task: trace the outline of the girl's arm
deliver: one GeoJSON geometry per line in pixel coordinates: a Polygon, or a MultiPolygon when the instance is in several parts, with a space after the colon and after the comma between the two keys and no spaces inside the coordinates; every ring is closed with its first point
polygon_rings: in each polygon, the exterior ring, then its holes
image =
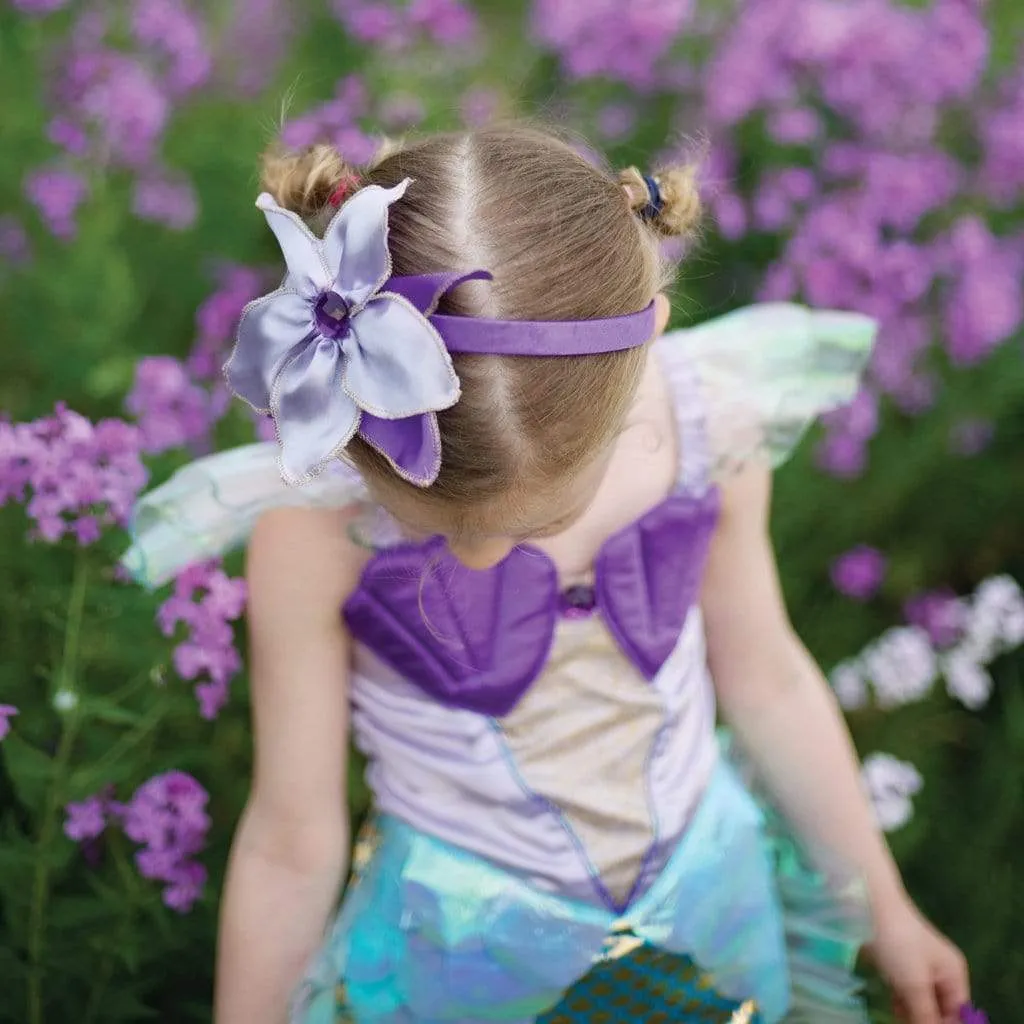
{"type": "Polygon", "coordinates": [[[347,681],[349,646],[339,607],[356,582],[362,559],[346,537],[347,513],[317,509],[281,509],[268,513],[256,524],[248,554],[250,669],[254,732],[254,775],[250,796],[233,842],[221,912],[215,999],[215,1024],[285,1024],[289,997],[321,941],[345,874],[349,840],[347,805],[348,714],[347,681]]]}
{"type": "Polygon", "coordinates": [[[735,476],[723,489],[722,521],[712,546],[702,601],[708,638],[708,658],[722,714],[777,804],[810,848],[832,853],[859,872],[867,884],[875,928],[874,956],[895,989],[898,1006],[912,1024],[932,1024],[957,1020],[958,1007],[968,999],[966,966],[962,955],[925,922],[906,895],[897,867],[877,827],[861,782],[857,757],[840,710],[828,684],[794,632],[785,610],[767,528],[770,499],[770,472],[754,464],[735,476]]]}

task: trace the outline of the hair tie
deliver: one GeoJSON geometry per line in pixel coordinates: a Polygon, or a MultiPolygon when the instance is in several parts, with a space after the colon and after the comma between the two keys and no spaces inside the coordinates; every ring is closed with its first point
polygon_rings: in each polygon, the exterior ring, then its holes
{"type": "Polygon", "coordinates": [[[661,215],[664,207],[664,201],[659,184],[654,176],[642,175],[648,194],[648,202],[639,212],[639,216],[643,221],[648,222],[655,220],[661,215]]]}
{"type": "Polygon", "coordinates": [[[347,175],[342,178],[329,197],[328,201],[329,205],[335,208],[339,208],[350,192],[358,186],[359,182],[355,175],[347,175]]]}

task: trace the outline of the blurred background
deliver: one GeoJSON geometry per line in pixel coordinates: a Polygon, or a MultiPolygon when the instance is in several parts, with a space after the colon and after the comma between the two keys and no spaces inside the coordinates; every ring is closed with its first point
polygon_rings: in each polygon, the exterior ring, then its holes
{"type": "MultiPolygon", "coordinates": [[[[979,1002],[999,1024],[1016,1021],[1024,977],[1024,815],[1024,596],[1024,374],[1024,6],[1017,0],[212,0],[3,0],[0,32],[0,636],[0,1022],[208,1022],[217,900],[230,834],[248,788],[247,688],[238,649],[245,598],[238,557],[193,568],[154,595],[125,582],[115,570],[133,497],[200,453],[254,439],[257,425],[227,397],[218,375],[241,307],[276,278],[275,249],[254,206],[257,154],[278,136],[293,146],[327,138],[353,163],[371,159],[382,137],[525,114],[579,131],[594,158],[647,167],[682,151],[701,158],[708,217],[704,238],[685,257],[675,299],[675,323],[689,325],[756,299],[788,299],[869,312],[882,326],[866,385],[853,403],[818,428],[778,478],[774,529],[794,621],[832,678],[865,760],[865,780],[915,897],[971,958],[979,1002]]],[[[875,981],[868,979],[877,1021],[889,1020],[875,981]]],[[[358,772],[352,801],[366,808],[358,772]]]]}

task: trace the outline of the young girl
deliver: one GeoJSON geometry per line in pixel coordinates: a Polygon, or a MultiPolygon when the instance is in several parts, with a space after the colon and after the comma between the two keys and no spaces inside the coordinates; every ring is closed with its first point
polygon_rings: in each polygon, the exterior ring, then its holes
{"type": "Polygon", "coordinates": [[[688,232],[700,205],[687,169],[610,176],[546,133],[516,126],[433,137],[391,152],[360,175],[328,147],[267,159],[259,203],[288,263],[283,288],[247,307],[226,375],[237,395],[273,418],[280,445],[256,445],[198,461],[143,501],[130,563],[150,584],[247,539],[255,763],[252,791],[234,842],[222,913],[216,997],[217,1024],[589,1021],[865,1021],[851,966],[870,918],[872,954],[907,1022],[955,1021],[969,994],[964,957],[923,919],[907,895],[862,793],[853,749],[830,690],[787,621],[767,533],[771,473],[816,414],[851,398],[875,331],[864,317],[778,305],[755,307],[669,335],[660,237],[688,232]],[[328,925],[350,852],[346,773],[349,727],[366,758],[375,811],[356,847],[354,873],[335,923],[328,925]],[[754,777],[800,839],[799,849],[746,785],[754,777]],[[731,729],[733,754],[715,739],[716,704],[731,729]]]}

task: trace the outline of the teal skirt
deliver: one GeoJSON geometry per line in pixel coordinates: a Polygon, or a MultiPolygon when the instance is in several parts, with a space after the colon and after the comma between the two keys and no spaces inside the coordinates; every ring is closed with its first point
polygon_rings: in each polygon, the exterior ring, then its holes
{"type": "Polygon", "coordinates": [[[722,760],[686,833],[653,885],[618,918],[607,909],[537,890],[526,880],[392,818],[381,817],[357,849],[356,872],[332,932],[295,996],[291,1024],[480,1024],[493,1021],[508,1024],[645,1021],[802,1022],[817,1024],[867,1024],[853,965],[866,935],[864,901],[852,891],[838,896],[809,867],[775,815],[755,800],[733,766],[722,760]]]}

